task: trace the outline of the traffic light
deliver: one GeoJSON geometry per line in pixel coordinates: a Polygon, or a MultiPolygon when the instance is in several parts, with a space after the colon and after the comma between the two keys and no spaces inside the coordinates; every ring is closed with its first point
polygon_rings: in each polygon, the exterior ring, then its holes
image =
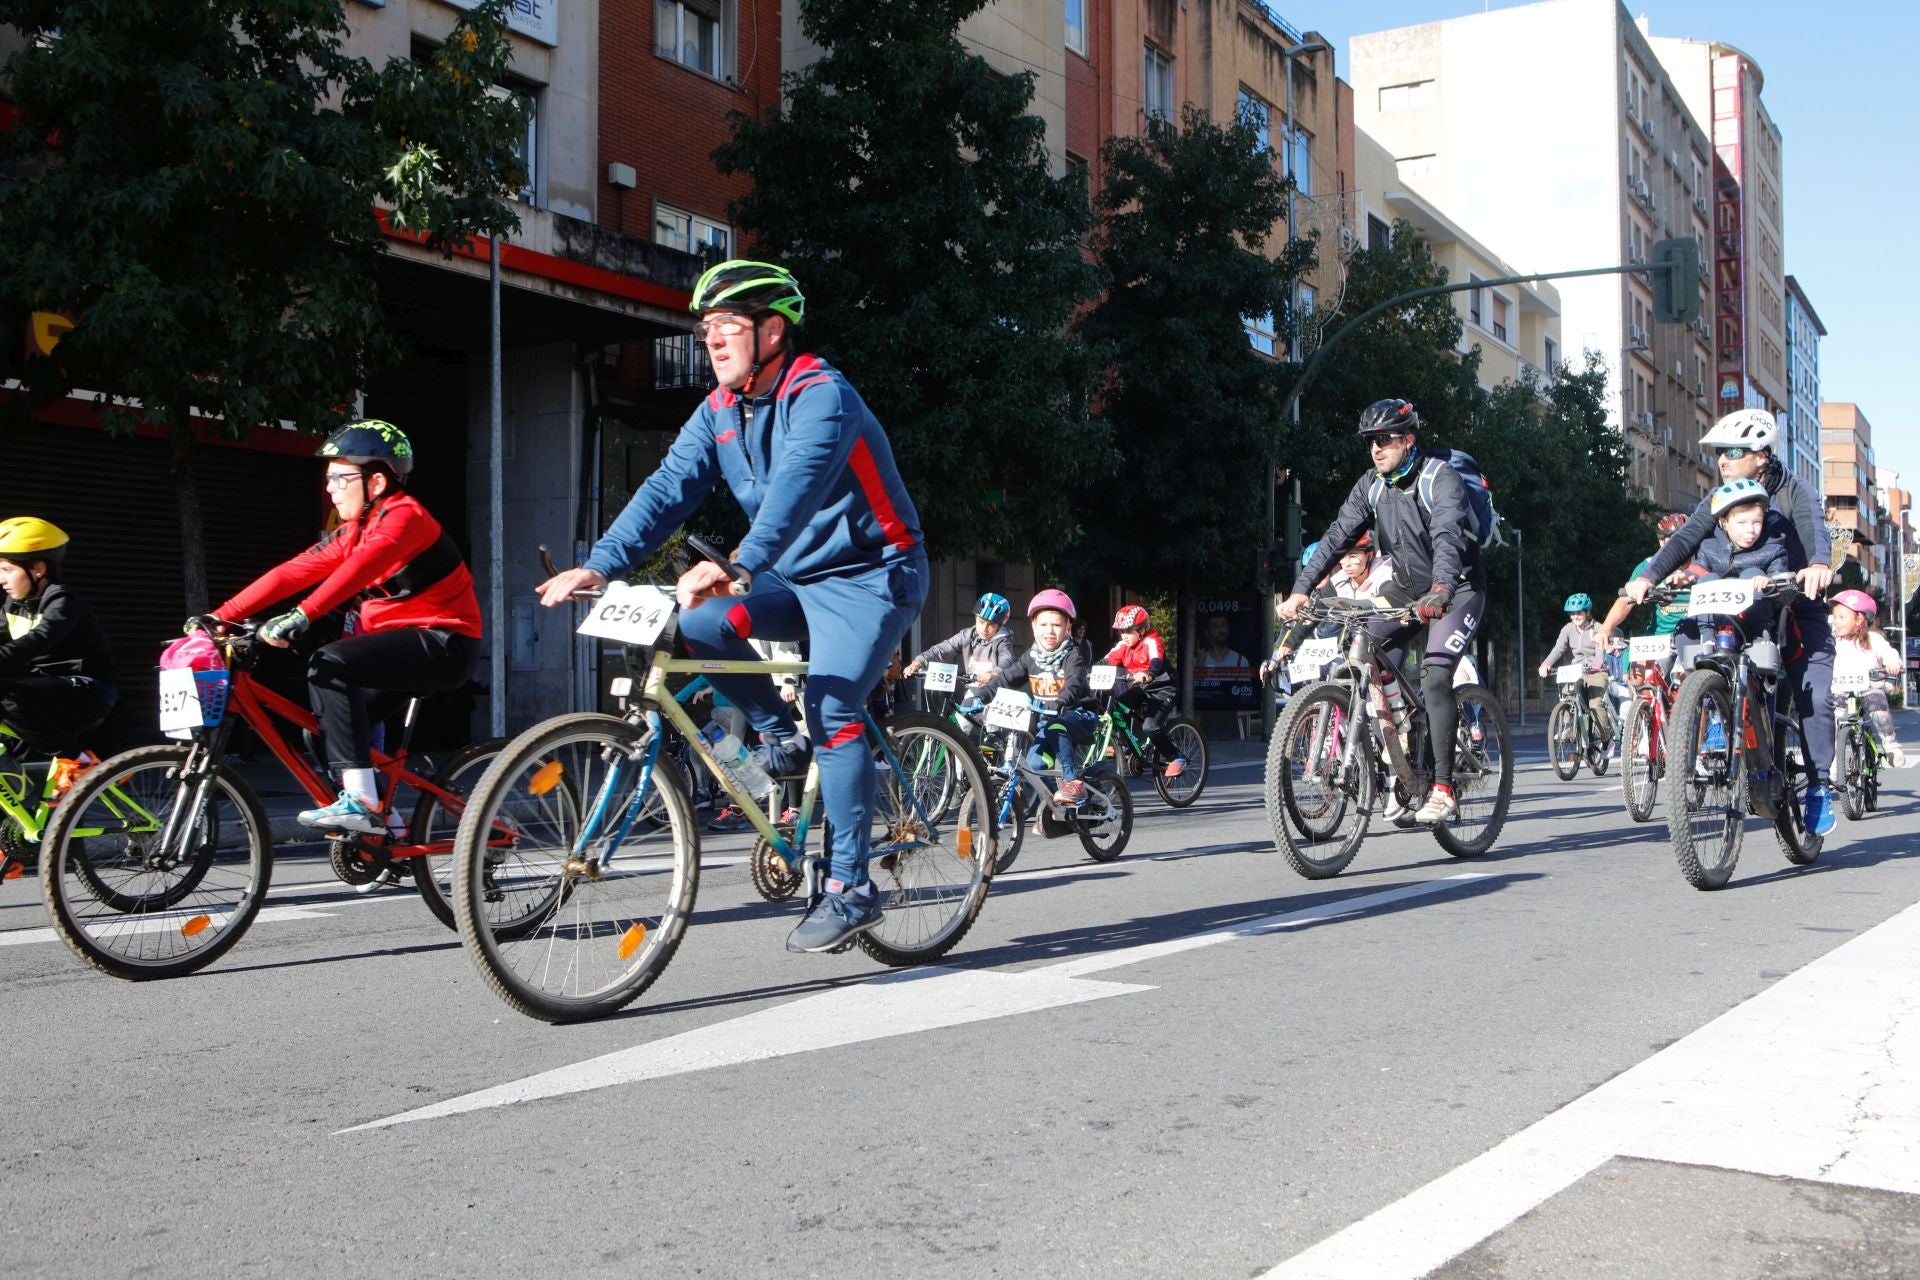
{"type": "Polygon", "coordinates": [[[1660,240],[1653,245],[1651,279],[1654,297],[1653,318],[1659,323],[1692,324],[1700,315],[1699,290],[1701,269],[1697,241],[1691,237],[1660,240]]]}

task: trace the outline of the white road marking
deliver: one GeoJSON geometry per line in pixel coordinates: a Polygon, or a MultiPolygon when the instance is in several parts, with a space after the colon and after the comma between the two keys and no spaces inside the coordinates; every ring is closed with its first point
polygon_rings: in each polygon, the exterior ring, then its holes
{"type": "Polygon", "coordinates": [[[1191,937],[1121,949],[1022,971],[965,970],[936,967],[884,974],[861,984],[842,988],[339,1131],[350,1133],[663,1077],[1025,1013],[1154,989],[1150,986],[1086,981],[1084,975],[1304,924],[1357,915],[1375,907],[1445,890],[1487,876],[1471,872],[1269,917],[1191,937]]]}
{"type": "Polygon", "coordinates": [[[1789,976],[1693,1033],[1449,1173],[1266,1272],[1273,1280],[1385,1280],[1426,1275],[1618,1155],[1920,1194],[1920,992],[1912,981],[1920,966],[1919,903],[1789,976]]]}
{"type": "MultiPolygon", "coordinates": [[[[99,934],[107,924],[114,926],[111,930],[114,936],[163,931],[174,928],[190,916],[185,912],[177,911],[171,914],[148,917],[107,917],[95,923],[100,926],[89,931],[99,934]]],[[[276,907],[263,907],[252,923],[270,923],[327,918],[337,913],[317,910],[307,905],[276,907]]],[[[60,941],[59,936],[52,927],[11,931],[0,934],[0,946],[24,945],[60,941]]],[[[212,920],[215,927],[224,922],[224,913],[212,920]]]]}

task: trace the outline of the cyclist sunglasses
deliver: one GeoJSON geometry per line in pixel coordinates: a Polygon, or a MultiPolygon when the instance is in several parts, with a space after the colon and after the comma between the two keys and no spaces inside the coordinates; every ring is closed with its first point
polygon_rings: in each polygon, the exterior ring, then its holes
{"type": "Polygon", "coordinates": [[[1735,447],[1726,447],[1719,449],[1719,455],[1730,460],[1740,460],[1756,450],[1746,447],[1737,446],[1735,447]]]}

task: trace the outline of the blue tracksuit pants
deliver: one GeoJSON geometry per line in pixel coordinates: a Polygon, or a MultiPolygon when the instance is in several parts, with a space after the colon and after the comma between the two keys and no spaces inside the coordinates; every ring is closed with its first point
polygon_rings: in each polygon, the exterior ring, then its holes
{"type": "MultiPolygon", "coordinates": [[[[814,734],[824,813],[831,827],[830,876],[851,886],[866,882],[875,776],[871,752],[863,733],[865,704],[925,600],[929,578],[926,556],[918,551],[908,561],[798,585],[771,570],[756,574],[748,597],[715,599],[681,615],[680,630],[694,656],[757,660],[748,639],[810,642],[805,696],[807,720],[814,734]]],[[[796,732],[791,713],[766,675],[710,675],[717,693],[740,708],[760,734],[784,737],[796,732]]]]}

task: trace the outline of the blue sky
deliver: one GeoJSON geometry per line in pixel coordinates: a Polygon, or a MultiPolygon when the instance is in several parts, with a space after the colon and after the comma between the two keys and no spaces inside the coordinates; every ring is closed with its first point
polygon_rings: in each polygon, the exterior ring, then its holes
{"type": "MultiPolygon", "coordinates": [[[[1786,270],[1798,279],[1829,332],[1821,351],[1822,396],[1829,401],[1856,401],[1873,425],[1877,461],[1900,471],[1902,487],[1920,491],[1920,427],[1907,410],[1905,379],[1916,364],[1912,293],[1920,284],[1920,236],[1909,223],[1920,211],[1920,173],[1913,150],[1920,114],[1914,107],[1914,55],[1920,44],[1920,7],[1901,0],[1834,0],[1818,6],[1777,0],[1670,0],[1660,4],[1626,4],[1631,16],[1647,15],[1652,35],[1722,40],[1752,55],[1764,75],[1763,99],[1784,137],[1786,270]]],[[[1355,35],[1509,7],[1500,0],[1270,0],[1272,7],[1297,28],[1319,31],[1338,51],[1340,75],[1347,75],[1347,42],[1355,35]]]]}

